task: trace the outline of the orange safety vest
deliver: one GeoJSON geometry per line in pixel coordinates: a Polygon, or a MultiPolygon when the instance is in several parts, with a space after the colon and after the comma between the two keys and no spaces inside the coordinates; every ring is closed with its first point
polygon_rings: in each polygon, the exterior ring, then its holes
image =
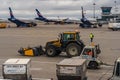
{"type": "Polygon", "coordinates": [[[89,54],[87,55],[91,55],[92,57],[92,51],[91,51],[87,53],[89,54]]]}

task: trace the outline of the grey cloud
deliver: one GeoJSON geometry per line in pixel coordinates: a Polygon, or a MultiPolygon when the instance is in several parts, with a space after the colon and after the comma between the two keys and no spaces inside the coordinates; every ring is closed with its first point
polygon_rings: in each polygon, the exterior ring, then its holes
{"type": "MultiPolygon", "coordinates": [[[[40,10],[42,14],[46,17],[54,17],[58,16],[65,17],[76,17],[80,18],[81,16],[81,6],[83,6],[86,13],[87,18],[88,17],[92,17],[93,15],[93,1],[95,1],[96,5],[95,6],[96,12],[96,16],[100,16],[101,15],[101,11],[100,7],[103,6],[115,6],[114,1],[114,0],[1,0],[2,4],[0,6],[0,18],[7,18],[9,17],[9,13],[8,8],[9,6],[13,9],[14,13],[14,14],[16,17],[20,17],[33,18],[37,16],[35,10],[36,8],[40,10]]],[[[118,8],[120,8],[119,3],[120,5],[120,0],[116,0],[117,1],[116,6],[117,4],[118,8]]],[[[113,10],[112,10],[113,13],[115,11],[113,10]]],[[[112,8],[114,9],[114,7],[112,8]]]]}

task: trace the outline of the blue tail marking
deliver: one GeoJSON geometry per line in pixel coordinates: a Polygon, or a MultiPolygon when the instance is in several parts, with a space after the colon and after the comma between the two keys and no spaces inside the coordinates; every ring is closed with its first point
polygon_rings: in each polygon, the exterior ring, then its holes
{"type": "Polygon", "coordinates": [[[37,13],[38,17],[42,17],[43,19],[43,17],[39,11],[38,9],[35,9],[37,13]]]}
{"type": "Polygon", "coordinates": [[[9,6],[10,16],[11,18],[15,18],[13,14],[12,10],[9,6]]]}

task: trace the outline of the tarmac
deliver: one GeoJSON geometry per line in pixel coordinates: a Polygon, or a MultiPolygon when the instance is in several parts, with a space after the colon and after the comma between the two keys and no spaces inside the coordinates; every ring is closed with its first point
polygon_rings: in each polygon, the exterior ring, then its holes
{"type": "MultiPolygon", "coordinates": [[[[109,64],[114,65],[114,61],[119,57],[120,57],[120,34],[119,36],[120,32],[118,31],[114,31],[107,29],[108,25],[103,25],[103,27],[99,28],[95,28],[85,29],[78,27],[80,26],[75,24],[55,25],[52,24],[48,25],[40,24],[36,27],[26,28],[16,28],[13,24],[10,28],[0,29],[0,75],[2,78],[2,65],[7,59],[12,58],[29,58],[32,60],[31,67],[31,73],[33,78],[42,78],[53,78],[53,80],[57,80],[56,71],[56,63],[60,62],[62,60],[67,58],[65,53],[60,53],[62,54],[56,57],[48,57],[44,55],[39,56],[35,57],[22,56],[17,52],[20,48],[21,47],[26,47],[30,46],[31,47],[38,46],[40,45],[45,46],[45,45],[47,41],[56,40],[58,37],[59,33],[66,31],[73,31],[77,30],[80,31],[81,38],[87,46],[90,42],[89,35],[91,32],[94,34],[94,38],[93,40],[95,43],[100,45],[101,50],[100,59],[105,63],[109,64]]],[[[88,80],[106,80],[110,77],[112,76],[113,68],[115,66],[110,66],[102,65],[100,69],[94,70],[87,69],[87,74],[88,80]]]]}

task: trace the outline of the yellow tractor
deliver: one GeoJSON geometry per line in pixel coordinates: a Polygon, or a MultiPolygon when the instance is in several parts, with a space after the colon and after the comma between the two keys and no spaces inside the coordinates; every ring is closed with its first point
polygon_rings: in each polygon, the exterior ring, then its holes
{"type": "Polygon", "coordinates": [[[53,57],[58,55],[62,52],[66,52],[68,57],[79,56],[81,52],[85,45],[84,44],[82,41],[81,39],[80,41],[80,36],[78,31],[67,31],[69,32],[64,32],[59,34],[59,36],[58,40],[50,41],[46,43],[45,50],[45,54],[50,57],[53,57]]]}

